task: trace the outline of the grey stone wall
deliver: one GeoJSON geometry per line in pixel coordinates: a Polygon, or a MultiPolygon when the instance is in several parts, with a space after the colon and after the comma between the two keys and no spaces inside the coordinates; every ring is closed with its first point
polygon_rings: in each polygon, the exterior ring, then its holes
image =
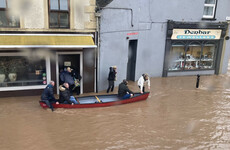
{"type": "MultiPolygon", "coordinates": [[[[204,5],[204,0],[132,0],[113,0],[110,4],[106,6],[107,8],[101,10],[100,29],[100,46],[99,83],[99,91],[107,88],[107,78],[110,66],[116,65],[118,73],[117,76],[116,86],[124,79],[126,78],[128,57],[128,44],[130,39],[138,39],[137,53],[136,70],[135,80],[137,80],[142,73],[147,73],[152,77],[158,77],[162,76],[165,48],[167,21],[169,20],[185,22],[213,22],[226,21],[226,16],[230,16],[230,0],[219,0],[218,3],[216,13],[216,20],[208,21],[202,20],[204,5]],[[136,35],[126,35],[129,33],[136,33],[136,35]]],[[[226,41],[225,51],[222,68],[222,73],[226,73],[228,60],[230,51],[230,45],[229,41],[226,41]]]]}

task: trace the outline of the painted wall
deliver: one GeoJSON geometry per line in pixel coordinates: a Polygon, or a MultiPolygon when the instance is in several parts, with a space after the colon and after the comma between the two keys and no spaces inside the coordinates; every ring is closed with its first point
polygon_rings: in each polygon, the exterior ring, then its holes
{"type": "MultiPolygon", "coordinates": [[[[174,1],[164,0],[113,0],[107,7],[101,10],[100,29],[100,58],[99,71],[99,91],[107,88],[108,83],[107,79],[109,71],[109,67],[113,65],[117,65],[117,80],[115,84],[117,86],[122,80],[126,78],[126,73],[128,58],[128,44],[130,39],[138,39],[137,53],[136,72],[135,79],[138,80],[142,73],[147,73],[152,77],[157,77],[162,76],[165,49],[165,45],[167,25],[167,20],[186,22],[205,22],[211,22],[202,20],[204,5],[204,0],[195,0],[191,1],[179,0],[172,0],[174,1]],[[135,33],[138,35],[126,35],[129,33],[135,33]]],[[[216,15],[216,20],[212,22],[226,21],[226,16],[230,16],[230,0],[219,0],[218,3],[216,15]]],[[[226,49],[224,55],[222,73],[226,73],[226,68],[229,56],[230,47],[229,40],[226,43],[226,49]]]]}
{"type": "Polygon", "coordinates": [[[95,14],[96,0],[70,0],[70,29],[49,29],[49,20],[48,8],[49,8],[48,4],[48,0],[12,0],[11,5],[11,9],[9,9],[9,13],[17,18],[20,18],[20,28],[14,28],[6,29],[8,28],[0,29],[1,30],[8,30],[12,31],[25,30],[35,30],[35,31],[39,30],[43,31],[45,30],[60,31],[74,32],[74,31],[85,32],[94,32],[96,29],[96,19],[95,14]]]}

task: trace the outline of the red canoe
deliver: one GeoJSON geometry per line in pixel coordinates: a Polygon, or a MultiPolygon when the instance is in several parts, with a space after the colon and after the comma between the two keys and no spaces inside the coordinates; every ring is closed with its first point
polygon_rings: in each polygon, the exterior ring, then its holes
{"type": "MultiPolygon", "coordinates": [[[[117,94],[109,95],[103,95],[91,96],[79,97],[77,98],[80,103],[80,104],[71,105],[69,104],[52,104],[54,108],[84,108],[99,107],[103,107],[117,105],[123,104],[136,102],[139,101],[145,100],[148,98],[149,92],[147,92],[143,94],[137,93],[135,93],[133,97],[128,99],[125,99],[123,100],[118,97],[117,94]]],[[[42,108],[47,108],[47,106],[44,102],[40,101],[39,102],[42,108]]]]}

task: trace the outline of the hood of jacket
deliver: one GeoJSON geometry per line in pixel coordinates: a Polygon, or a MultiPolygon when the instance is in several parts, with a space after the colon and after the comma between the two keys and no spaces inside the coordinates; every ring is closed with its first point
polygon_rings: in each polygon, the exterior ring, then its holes
{"type": "Polygon", "coordinates": [[[112,67],[109,68],[111,73],[112,71],[113,73],[113,68],[112,67]]]}
{"type": "Polygon", "coordinates": [[[60,91],[65,91],[66,89],[64,86],[60,85],[59,88],[60,91]]]}

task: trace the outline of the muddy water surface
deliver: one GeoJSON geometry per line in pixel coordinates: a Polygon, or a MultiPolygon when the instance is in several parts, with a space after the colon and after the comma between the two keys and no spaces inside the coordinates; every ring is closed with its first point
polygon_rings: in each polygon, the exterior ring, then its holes
{"type": "MultiPolygon", "coordinates": [[[[41,108],[38,103],[39,96],[12,98],[0,98],[0,150],[73,150],[77,149],[82,150],[124,150],[128,149],[132,150],[177,149],[183,150],[198,149],[230,149],[230,73],[225,75],[201,76],[200,88],[196,90],[196,76],[183,77],[151,78],[151,93],[147,101],[102,108],[72,109],[57,109],[53,112],[41,108]]],[[[133,82],[129,86],[134,91],[138,91],[137,84],[133,82]]]]}

